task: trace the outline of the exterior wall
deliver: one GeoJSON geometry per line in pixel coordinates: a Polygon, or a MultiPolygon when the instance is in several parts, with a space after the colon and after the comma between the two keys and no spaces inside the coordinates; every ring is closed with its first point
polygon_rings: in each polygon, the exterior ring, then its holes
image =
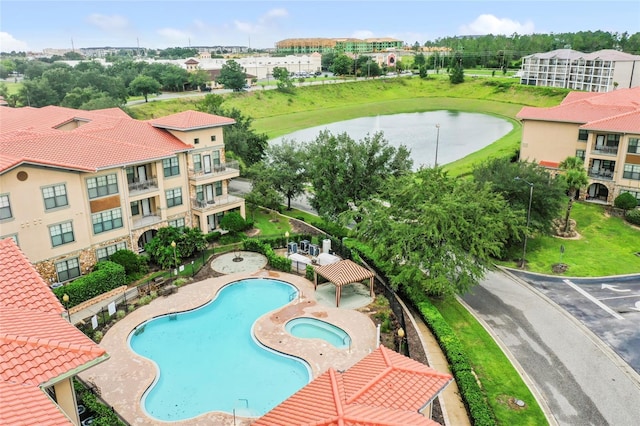
{"type": "Polygon", "coordinates": [[[616,63],[613,75],[613,82],[618,83],[617,88],[630,88],[640,86],[640,61],[627,61],[625,62],[618,62],[616,63]]]}
{"type": "Polygon", "coordinates": [[[529,120],[523,121],[523,130],[520,154],[520,159],[539,162],[543,160],[559,162],[570,156],[576,156],[576,149],[584,149],[585,144],[578,141],[578,130],[579,124],[548,122],[529,120]]]}
{"type": "Polygon", "coordinates": [[[79,426],[80,422],[79,416],[77,410],[77,402],[75,397],[75,393],[73,389],[72,379],[69,378],[55,384],[54,387],[57,403],[62,410],[72,421],[74,425],[79,426]]]}

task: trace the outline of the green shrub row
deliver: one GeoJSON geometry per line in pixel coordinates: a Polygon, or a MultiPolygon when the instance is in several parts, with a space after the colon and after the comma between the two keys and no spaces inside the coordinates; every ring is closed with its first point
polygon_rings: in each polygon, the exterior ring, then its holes
{"type": "Polygon", "coordinates": [[[461,344],[454,332],[435,306],[431,304],[427,299],[417,305],[422,317],[435,336],[448,361],[464,402],[469,412],[474,426],[484,426],[497,425],[493,413],[487,402],[484,394],[480,387],[461,344]]]}
{"type": "Polygon", "coordinates": [[[53,290],[54,293],[67,309],[121,286],[126,284],[126,276],[124,267],[116,263],[109,261],[104,261],[96,264],[93,272],[79,278],[66,285],[53,290]],[[69,296],[69,302],[65,304],[63,297],[64,293],[69,296]]]}
{"type": "Polygon", "coordinates": [[[268,263],[274,269],[289,273],[291,271],[292,261],[288,258],[275,254],[275,253],[271,245],[266,242],[266,240],[246,239],[243,242],[243,249],[249,251],[259,252],[267,257],[268,263]]]}
{"type": "Polygon", "coordinates": [[[125,426],[125,423],[121,421],[112,409],[104,405],[98,401],[95,395],[88,391],[84,391],[81,395],[81,400],[84,406],[89,410],[95,413],[94,419],[92,425],[105,426],[125,426]]]}
{"type": "Polygon", "coordinates": [[[632,224],[640,226],[640,210],[629,210],[631,211],[627,211],[625,216],[625,220],[632,224]]]}
{"type": "Polygon", "coordinates": [[[219,231],[213,231],[205,235],[205,239],[207,242],[208,243],[212,243],[216,241],[220,238],[221,234],[219,231]]]}

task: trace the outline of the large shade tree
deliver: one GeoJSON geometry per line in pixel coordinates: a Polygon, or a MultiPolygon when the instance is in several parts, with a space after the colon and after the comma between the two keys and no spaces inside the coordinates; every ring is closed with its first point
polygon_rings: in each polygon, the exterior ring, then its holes
{"type": "Polygon", "coordinates": [[[240,64],[233,60],[229,60],[221,68],[219,77],[216,80],[217,83],[223,85],[225,88],[235,90],[235,91],[243,89],[246,83],[246,73],[240,64]]]}
{"type": "Polygon", "coordinates": [[[430,295],[441,296],[463,293],[481,280],[492,258],[500,253],[507,236],[518,232],[525,224],[522,215],[510,209],[506,200],[487,183],[481,184],[469,179],[454,179],[440,169],[423,169],[413,174],[405,174],[387,181],[377,198],[357,203],[356,211],[345,214],[347,220],[358,214],[362,218],[355,226],[354,230],[358,238],[367,242],[377,259],[389,268],[393,287],[405,286],[407,292],[425,292],[430,295]]]}
{"type": "Polygon", "coordinates": [[[588,176],[584,164],[584,160],[579,157],[568,157],[560,163],[559,168],[564,171],[564,176],[569,194],[569,198],[565,216],[564,227],[565,225],[564,232],[569,232],[570,228],[570,217],[573,201],[577,195],[577,191],[588,184],[588,176]]]}
{"type": "Polygon", "coordinates": [[[312,206],[320,215],[333,220],[341,213],[349,209],[351,205],[370,198],[378,192],[386,180],[394,176],[399,176],[410,172],[412,165],[409,149],[402,145],[397,148],[390,145],[384,138],[381,132],[368,136],[357,142],[346,133],[334,135],[328,131],[323,131],[307,147],[307,177],[313,188],[313,194],[310,201],[312,206]]]}

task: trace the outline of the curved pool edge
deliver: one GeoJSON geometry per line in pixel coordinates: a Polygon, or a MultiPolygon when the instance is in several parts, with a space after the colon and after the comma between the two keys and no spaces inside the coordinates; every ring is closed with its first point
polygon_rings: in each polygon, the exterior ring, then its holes
{"type": "MultiPolygon", "coordinates": [[[[375,326],[366,315],[353,311],[345,310],[336,317],[337,322],[350,321],[352,317],[361,316],[359,324],[363,327],[359,332],[363,335],[354,343],[351,358],[339,357],[330,361],[327,351],[324,355],[318,355],[318,348],[310,347],[306,350],[295,347],[291,350],[281,350],[278,334],[268,336],[268,329],[274,329],[278,324],[265,326],[266,319],[291,306],[296,306],[296,310],[300,308],[302,301],[313,301],[313,283],[300,276],[272,271],[263,270],[252,274],[234,274],[200,281],[181,287],[178,292],[168,297],[160,297],[153,300],[150,304],[139,308],[114,324],[106,333],[100,344],[110,356],[109,360],[79,374],[82,379],[95,384],[100,391],[102,398],[120,414],[130,425],[155,425],[162,424],[180,426],[203,424],[233,425],[233,416],[222,412],[209,412],[190,419],[173,422],[159,421],[147,415],[139,402],[156,377],[155,365],[149,360],[138,355],[129,348],[128,337],[135,327],[155,317],[174,312],[192,310],[212,300],[220,289],[230,283],[244,279],[261,277],[282,280],[295,286],[302,294],[301,298],[280,309],[275,310],[260,317],[254,324],[254,336],[265,346],[283,353],[303,359],[310,365],[314,378],[331,366],[338,369],[342,369],[352,365],[371,351],[375,345],[375,326]]],[[[307,312],[319,314],[334,309],[316,305],[307,309],[307,312]]],[[[252,419],[236,417],[235,424],[239,426],[251,425],[252,419]]]]}

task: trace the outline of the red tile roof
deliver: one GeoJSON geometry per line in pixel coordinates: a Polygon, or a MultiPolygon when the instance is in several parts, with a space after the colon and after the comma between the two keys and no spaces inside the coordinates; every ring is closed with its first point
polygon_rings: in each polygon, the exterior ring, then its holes
{"type": "Polygon", "coordinates": [[[559,168],[560,163],[558,162],[541,160],[540,162],[539,160],[539,165],[543,167],[552,168],[559,168]]]}
{"type": "Polygon", "coordinates": [[[226,117],[218,116],[197,111],[190,110],[157,119],[148,120],[152,126],[160,128],[180,130],[189,130],[234,124],[235,120],[226,117]]]}
{"type": "MultiPolygon", "coordinates": [[[[23,163],[28,163],[89,172],[168,157],[192,147],[182,142],[161,126],[156,126],[146,121],[134,120],[117,108],[93,111],[83,111],[54,106],[40,108],[0,108],[0,173],[23,163]],[[76,121],[80,124],[77,128],[62,130],[59,126],[76,121]]],[[[232,119],[193,111],[189,111],[157,120],[161,123],[197,123],[198,126],[174,127],[181,129],[203,128],[235,123],[232,119]]]]}
{"type": "Polygon", "coordinates": [[[59,409],[44,393],[40,386],[50,385],[71,374],[75,374],[108,357],[106,352],[60,315],[64,310],[42,278],[38,275],[11,238],[0,240],[0,280],[3,284],[3,296],[0,300],[0,397],[0,424],[15,424],[20,425],[41,424],[54,425],[70,423],[59,409]]]}
{"type": "Polygon", "coordinates": [[[330,369],[252,424],[258,426],[313,425],[438,425],[418,412],[427,405],[445,388],[452,379],[451,375],[438,372],[420,363],[381,346],[345,372],[341,373],[330,369]]]}
{"type": "Polygon", "coordinates": [[[640,86],[629,89],[619,89],[605,93],[589,93],[571,92],[559,106],[547,108],[523,107],[516,117],[525,120],[536,120],[558,122],[566,122],[584,124],[579,128],[588,129],[640,133],[640,86]]]}

